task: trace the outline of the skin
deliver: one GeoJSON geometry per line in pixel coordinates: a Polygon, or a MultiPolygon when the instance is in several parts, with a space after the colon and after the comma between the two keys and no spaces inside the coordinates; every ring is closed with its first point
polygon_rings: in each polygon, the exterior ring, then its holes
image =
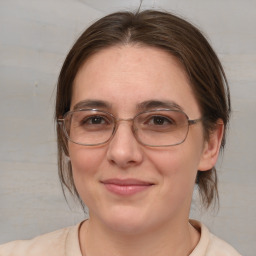
{"type": "MultiPolygon", "coordinates": [[[[109,143],[100,146],[88,147],[79,145],[69,142],[69,153],[71,161],[75,185],[80,196],[89,209],[90,213],[90,219],[82,224],[80,231],[80,244],[83,255],[104,255],[107,250],[112,255],[188,255],[198,243],[201,234],[188,223],[190,206],[197,170],[203,171],[212,168],[217,160],[222,134],[222,125],[211,134],[209,141],[204,141],[203,134],[203,128],[201,122],[195,125],[190,126],[187,138],[181,145],[163,148],[152,148],[141,145],[135,139],[129,122],[120,122],[116,134],[109,143]],[[143,191],[128,196],[118,195],[108,190],[102,181],[113,178],[124,179],[135,179],[153,184],[143,191]]],[[[138,112],[137,107],[140,103],[153,100],[174,102],[181,107],[190,119],[196,119],[201,117],[199,106],[195,98],[183,67],[176,59],[160,49],[143,46],[131,46],[127,45],[113,47],[102,50],[86,61],[77,74],[73,86],[71,109],[85,100],[93,100],[106,102],[109,106],[89,106],[110,112],[120,118],[133,118],[138,112]]]]}

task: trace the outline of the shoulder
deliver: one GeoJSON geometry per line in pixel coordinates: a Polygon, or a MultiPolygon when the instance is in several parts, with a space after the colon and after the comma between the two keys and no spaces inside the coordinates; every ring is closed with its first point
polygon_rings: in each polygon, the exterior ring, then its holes
{"type": "MultiPolygon", "coordinates": [[[[38,236],[30,240],[20,240],[14,241],[1,245],[0,246],[0,256],[41,256],[45,255],[50,256],[56,256],[56,252],[58,252],[58,256],[68,255],[66,251],[70,249],[67,247],[75,247],[77,251],[79,251],[78,230],[80,225],[64,228],[53,232],[38,236]]],[[[81,255],[77,254],[79,256],[81,255]]]]}
{"type": "Polygon", "coordinates": [[[209,244],[208,246],[209,256],[213,255],[224,256],[241,256],[232,246],[223,240],[210,233],[209,244]]]}
{"type": "Polygon", "coordinates": [[[201,234],[201,236],[198,244],[190,255],[191,256],[241,256],[233,247],[223,240],[214,235],[210,233],[207,227],[203,224],[197,221],[191,219],[190,223],[197,229],[198,229],[201,234]]]}

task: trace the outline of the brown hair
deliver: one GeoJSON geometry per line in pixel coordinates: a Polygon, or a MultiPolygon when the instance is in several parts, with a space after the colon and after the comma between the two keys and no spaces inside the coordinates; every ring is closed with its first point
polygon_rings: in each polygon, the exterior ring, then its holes
{"type": "MultiPolygon", "coordinates": [[[[160,48],[174,56],[182,63],[188,76],[202,114],[204,118],[203,122],[205,138],[206,140],[210,133],[215,127],[218,119],[222,119],[225,129],[221,147],[224,148],[225,140],[225,134],[230,112],[230,100],[228,84],[221,64],[217,56],[201,32],[191,24],[184,20],[170,13],[150,10],[139,12],[117,12],[104,17],[93,24],[80,36],[68,54],[61,70],[58,81],[56,103],[56,111],[55,116],[56,120],[70,110],[70,105],[72,94],[72,84],[79,69],[84,62],[92,55],[100,50],[111,46],[125,44],[138,44],[160,48]]],[[[68,156],[67,142],[60,126],[57,124],[58,156],[59,174],[63,190],[64,192],[64,186],[81,201],[73,181],[72,172],[70,161],[67,161],[65,156],[68,156]]],[[[216,199],[218,199],[217,178],[215,167],[210,170],[202,172],[198,171],[196,182],[197,183],[203,204],[207,208],[216,199]]]]}

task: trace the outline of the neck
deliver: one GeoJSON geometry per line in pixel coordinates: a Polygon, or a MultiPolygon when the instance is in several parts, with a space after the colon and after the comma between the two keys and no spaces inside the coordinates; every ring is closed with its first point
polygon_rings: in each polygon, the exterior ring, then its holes
{"type": "Polygon", "coordinates": [[[82,254],[84,256],[105,256],[106,254],[116,256],[148,256],[185,255],[189,255],[198,243],[200,236],[198,232],[191,225],[187,220],[181,226],[180,222],[174,222],[167,225],[166,224],[153,230],[148,230],[142,233],[136,234],[124,234],[103,226],[93,219],[84,222],[80,229],[80,243],[82,254]]]}

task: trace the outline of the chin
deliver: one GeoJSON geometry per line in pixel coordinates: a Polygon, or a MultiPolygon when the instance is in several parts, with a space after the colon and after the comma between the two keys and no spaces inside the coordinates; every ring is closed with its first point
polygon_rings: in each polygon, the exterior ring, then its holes
{"type": "Polygon", "coordinates": [[[141,222],[137,221],[133,221],[125,219],[118,219],[120,220],[116,220],[110,223],[110,229],[111,227],[113,231],[127,235],[133,235],[142,233],[146,231],[147,231],[147,227],[145,224],[145,220],[141,222]]]}
{"type": "Polygon", "coordinates": [[[147,224],[149,216],[146,215],[148,214],[144,214],[133,209],[130,209],[130,207],[120,207],[120,209],[115,209],[114,211],[108,210],[108,212],[107,216],[102,216],[102,222],[115,232],[119,232],[127,235],[132,234],[141,233],[146,230],[148,225],[147,224]]]}

